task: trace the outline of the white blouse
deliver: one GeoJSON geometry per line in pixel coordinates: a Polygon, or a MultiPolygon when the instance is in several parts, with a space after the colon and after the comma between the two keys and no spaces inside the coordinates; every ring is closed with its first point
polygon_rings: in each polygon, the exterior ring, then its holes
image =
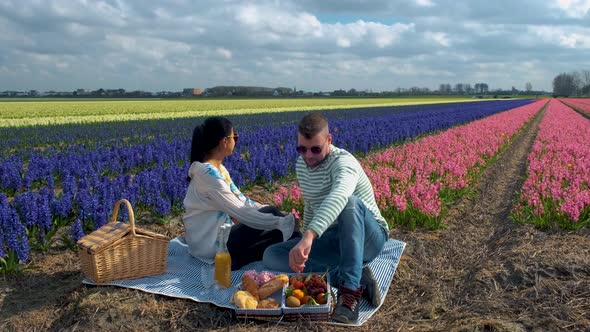
{"type": "Polygon", "coordinates": [[[284,241],[290,238],[294,229],[294,218],[292,214],[283,217],[279,217],[272,214],[257,211],[264,206],[244,196],[233,182],[226,168],[221,164],[221,173],[216,167],[209,163],[193,162],[189,170],[190,183],[183,202],[185,212],[183,216],[185,231],[185,239],[188,245],[190,254],[210,264],[214,262],[216,250],[215,244],[220,226],[225,223],[233,225],[230,215],[239,222],[256,229],[265,230],[279,229],[283,234],[284,241]]]}

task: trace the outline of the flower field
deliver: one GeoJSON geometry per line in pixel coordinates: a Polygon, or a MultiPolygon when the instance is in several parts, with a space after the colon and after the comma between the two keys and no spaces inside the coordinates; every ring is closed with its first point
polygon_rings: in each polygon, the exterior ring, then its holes
{"type": "MultiPolygon", "coordinates": [[[[464,103],[348,108],[323,111],[330,120],[334,144],[353,151],[372,180],[379,205],[391,227],[389,237],[407,244],[381,308],[368,320],[366,329],[382,331],[403,330],[588,330],[590,258],[588,198],[588,119],[581,104],[574,107],[570,99],[546,100],[501,100],[464,103]]],[[[79,259],[73,241],[108,221],[115,199],[130,198],[142,228],[173,237],[183,235],[181,217],[192,128],[203,120],[205,115],[195,117],[7,127],[0,129],[0,278],[0,331],[97,329],[102,330],[155,330],[234,329],[248,331],[268,331],[318,328],[333,332],[342,328],[304,321],[287,324],[241,321],[230,309],[118,287],[83,287],[79,259]]],[[[293,175],[297,123],[304,112],[298,111],[229,115],[240,136],[234,155],[224,162],[245,193],[264,203],[279,205],[285,211],[303,211],[303,200],[293,175]]]]}
{"type": "Polygon", "coordinates": [[[566,98],[564,99],[560,99],[567,105],[573,107],[586,114],[590,117],[590,100],[586,99],[579,98],[566,98]]]}
{"type": "MultiPolygon", "coordinates": [[[[378,205],[388,220],[415,228],[417,224],[438,229],[445,206],[451,204],[464,193],[469,185],[486,164],[542,107],[547,101],[540,100],[530,104],[497,114],[460,126],[455,127],[438,134],[428,136],[418,140],[370,154],[361,160],[366,173],[373,184],[378,205]]],[[[297,186],[289,188],[281,187],[275,197],[275,203],[290,211],[293,207],[301,214],[302,200],[297,186]]]]}
{"type": "Polygon", "coordinates": [[[448,98],[426,97],[424,98],[376,98],[372,99],[364,98],[301,98],[232,99],[155,100],[116,100],[107,99],[91,100],[77,99],[73,100],[43,99],[32,101],[28,99],[15,100],[11,99],[0,99],[0,127],[28,126],[39,125],[78,123],[112,122],[121,121],[178,118],[187,118],[200,116],[287,112],[295,110],[317,110],[351,108],[410,105],[417,104],[434,104],[470,101],[466,98],[448,98]]]}
{"type": "MultiPolygon", "coordinates": [[[[590,121],[559,101],[551,99],[544,118],[539,127],[539,131],[532,151],[529,156],[528,178],[524,184],[521,193],[521,200],[514,215],[516,219],[525,222],[531,222],[542,227],[550,227],[554,222],[565,228],[580,228],[590,223],[590,121]]],[[[567,101],[571,104],[576,104],[578,108],[583,102],[567,101]]]]}
{"type": "MultiPolygon", "coordinates": [[[[88,124],[73,124],[54,126],[4,128],[0,151],[0,215],[2,219],[0,238],[0,257],[6,270],[27,259],[31,249],[45,250],[54,240],[72,246],[77,239],[107,222],[114,202],[122,197],[130,200],[136,210],[150,212],[157,218],[179,213],[186,186],[191,131],[203,118],[187,118],[88,124]],[[69,230],[58,239],[54,236],[61,229],[69,230]]],[[[542,102],[533,103],[529,100],[508,100],[407,106],[341,109],[324,112],[330,120],[335,144],[360,156],[374,152],[363,162],[376,187],[379,203],[396,222],[403,223],[404,214],[411,213],[420,216],[408,219],[438,219],[445,203],[449,203],[454,195],[470,182],[477,172],[541,106],[542,102]],[[469,122],[470,124],[394,148],[382,149],[469,122]],[[404,164],[399,158],[408,159],[404,164]]],[[[259,183],[273,183],[292,173],[297,154],[295,150],[296,124],[304,112],[278,113],[231,116],[240,137],[236,152],[224,162],[235,182],[241,186],[259,183]]]]}

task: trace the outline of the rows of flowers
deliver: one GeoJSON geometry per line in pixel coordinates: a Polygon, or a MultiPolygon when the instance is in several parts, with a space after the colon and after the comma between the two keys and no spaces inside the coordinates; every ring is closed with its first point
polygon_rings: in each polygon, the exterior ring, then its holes
{"type": "Polygon", "coordinates": [[[522,187],[520,201],[513,216],[517,220],[524,222],[531,222],[541,227],[549,227],[555,223],[566,228],[576,228],[590,224],[590,121],[557,100],[552,100],[549,104],[544,119],[540,124],[538,133],[532,151],[528,157],[529,164],[527,178],[522,187]]]}
{"type": "MultiPolygon", "coordinates": [[[[33,146],[28,149],[13,142],[2,147],[2,154],[8,156],[0,161],[0,214],[2,218],[0,228],[0,263],[24,261],[28,256],[30,248],[45,249],[55,240],[54,236],[60,228],[73,224],[71,234],[60,239],[70,245],[84,234],[103,225],[109,218],[113,204],[120,198],[127,198],[136,209],[150,211],[158,219],[181,209],[181,202],[187,186],[186,178],[192,128],[203,119],[181,119],[175,121],[164,121],[161,126],[154,122],[140,130],[130,131],[134,134],[126,138],[123,124],[108,124],[116,129],[108,130],[98,125],[36,128],[34,136],[27,136],[27,130],[19,129],[23,140],[29,139],[33,146]],[[59,128],[67,128],[59,135],[59,128]],[[100,129],[104,129],[107,134],[100,134],[100,129]],[[92,134],[80,134],[88,130],[92,134]]],[[[326,112],[332,124],[336,144],[353,152],[362,154],[402,141],[501,112],[531,102],[527,100],[426,105],[400,108],[396,107],[326,112]]],[[[259,181],[272,182],[292,172],[297,155],[295,150],[296,122],[302,115],[294,114],[247,116],[232,118],[240,135],[236,153],[224,162],[239,187],[259,181]]]]}
{"type": "Polygon", "coordinates": [[[572,107],[590,116],[590,99],[576,98],[566,98],[562,99],[559,99],[562,101],[567,105],[572,107]]]}
{"type": "MultiPolygon", "coordinates": [[[[439,227],[445,207],[461,196],[490,159],[539,111],[546,102],[541,100],[534,103],[492,116],[399,146],[389,148],[383,151],[371,154],[360,160],[374,188],[377,201],[386,218],[394,223],[407,225],[413,228],[418,224],[433,228],[439,227]]],[[[295,185],[288,188],[280,188],[275,197],[275,203],[287,210],[295,209],[301,212],[303,204],[299,188],[295,185]]]]}

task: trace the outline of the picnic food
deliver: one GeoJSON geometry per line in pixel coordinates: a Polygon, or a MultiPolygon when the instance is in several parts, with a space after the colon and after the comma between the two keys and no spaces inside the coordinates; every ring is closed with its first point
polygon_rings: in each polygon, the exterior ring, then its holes
{"type": "Polygon", "coordinates": [[[243,309],[256,309],[258,305],[258,303],[257,299],[252,296],[249,292],[245,291],[237,291],[234,295],[232,299],[236,306],[243,309]]]}
{"type": "Polygon", "coordinates": [[[263,300],[258,303],[257,309],[274,309],[278,308],[280,304],[279,303],[278,301],[272,298],[268,298],[268,299],[263,300]]]}
{"type": "Polygon", "coordinates": [[[291,277],[289,283],[292,286],[296,289],[300,289],[303,288],[304,284],[305,277],[302,275],[298,274],[291,277]]]}
{"type": "Polygon", "coordinates": [[[263,299],[269,296],[275,292],[283,288],[287,283],[288,285],[289,280],[288,276],[284,274],[280,274],[271,280],[261,286],[258,290],[259,299],[263,299]]]}
{"type": "Polygon", "coordinates": [[[317,299],[318,294],[327,292],[327,285],[324,276],[317,274],[311,273],[305,278],[304,285],[309,295],[317,299]]]}
{"type": "Polygon", "coordinates": [[[232,297],[232,301],[239,309],[275,309],[280,307],[280,302],[273,298],[267,298],[278,290],[283,288],[288,282],[288,277],[284,274],[276,276],[264,284],[259,289],[258,287],[256,278],[260,276],[267,277],[270,272],[258,274],[252,270],[245,273],[242,277],[242,290],[237,291],[232,297]]]}
{"type": "Polygon", "coordinates": [[[242,280],[242,289],[245,291],[249,292],[252,296],[258,300],[259,300],[258,286],[256,282],[251,276],[247,275],[243,275],[242,280]]]}
{"type": "Polygon", "coordinates": [[[285,291],[286,304],[291,307],[305,305],[319,305],[327,303],[327,283],[324,275],[309,273],[307,276],[299,275],[292,276],[289,281],[289,285],[285,291]],[[296,301],[290,298],[296,299],[296,301]]]}
{"type": "Polygon", "coordinates": [[[265,283],[276,277],[277,276],[273,273],[268,271],[257,272],[254,270],[249,270],[245,272],[244,271],[244,275],[247,275],[251,277],[257,282],[257,286],[260,287],[265,283]]]}
{"type": "Polygon", "coordinates": [[[301,306],[300,300],[294,296],[290,296],[286,298],[286,303],[285,301],[286,306],[291,307],[297,307],[301,306]]]}

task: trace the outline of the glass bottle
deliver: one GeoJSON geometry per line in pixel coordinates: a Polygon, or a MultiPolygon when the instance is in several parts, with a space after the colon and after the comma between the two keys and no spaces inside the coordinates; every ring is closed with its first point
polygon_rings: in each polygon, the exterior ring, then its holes
{"type": "Polygon", "coordinates": [[[217,240],[217,251],[215,257],[214,277],[216,285],[220,287],[231,288],[231,257],[228,251],[226,243],[229,236],[229,232],[232,226],[229,225],[222,225],[219,230],[217,240]]]}

